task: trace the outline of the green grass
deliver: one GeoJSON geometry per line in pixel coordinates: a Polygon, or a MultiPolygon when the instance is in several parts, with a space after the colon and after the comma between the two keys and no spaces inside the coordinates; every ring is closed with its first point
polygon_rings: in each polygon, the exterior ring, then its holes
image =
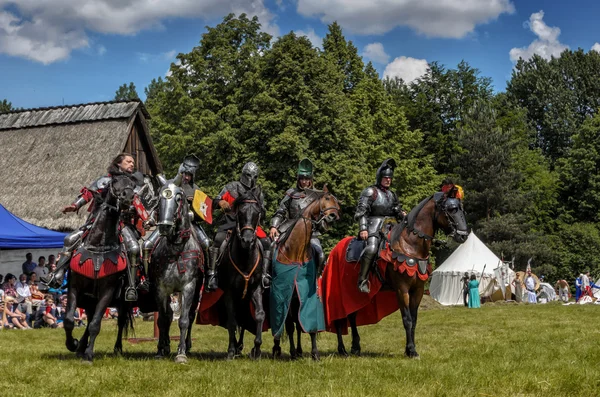
{"type": "MultiPolygon", "coordinates": [[[[115,320],[104,321],[96,346],[96,357],[93,366],[82,365],[64,346],[64,332],[60,330],[0,331],[0,396],[58,396],[67,395],[104,396],[128,395],[147,396],[226,396],[413,396],[547,396],[600,395],[600,332],[596,324],[600,307],[592,306],[487,304],[477,311],[460,307],[421,311],[416,336],[417,349],[421,356],[420,361],[403,358],[405,338],[400,315],[395,314],[376,325],[361,328],[363,357],[340,358],[336,354],[336,337],[332,334],[320,334],[321,362],[314,362],[307,357],[295,362],[288,361],[288,343],[283,344],[284,360],[275,361],[265,357],[256,363],[245,356],[230,362],[224,360],[228,336],[224,329],[207,326],[194,326],[193,335],[195,339],[189,364],[177,365],[170,359],[154,360],[155,342],[133,345],[124,341],[124,357],[115,357],[112,352],[116,331],[115,320]]],[[[136,321],[136,337],[152,336],[152,323],[136,321]]],[[[263,349],[270,354],[273,339],[265,332],[263,349]]],[[[306,353],[309,349],[309,337],[304,335],[303,346],[306,353]]],[[[249,351],[253,339],[247,337],[245,353],[249,351]]],[[[76,335],[80,336],[84,329],[76,329],[76,335]]],[[[172,323],[172,334],[176,331],[176,323],[172,323]]],[[[172,340],[172,349],[176,351],[176,342],[172,340]]],[[[348,351],[351,342],[346,338],[348,351]]]]}

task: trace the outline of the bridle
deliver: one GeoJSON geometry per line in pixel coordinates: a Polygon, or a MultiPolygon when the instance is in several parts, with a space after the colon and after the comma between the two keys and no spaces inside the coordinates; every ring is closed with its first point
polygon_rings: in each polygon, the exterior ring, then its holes
{"type": "MultiPolygon", "coordinates": [[[[258,219],[255,226],[249,225],[247,224],[240,228],[239,215],[240,211],[236,211],[236,232],[239,239],[241,240],[242,236],[241,235],[243,231],[248,230],[252,231],[253,235],[253,244],[256,239],[257,235],[257,229],[260,222],[261,216],[261,212],[259,211],[258,219]]],[[[240,204],[255,204],[260,206],[259,200],[253,199],[244,199],[239,202],[237,206],[240,204]]]]}

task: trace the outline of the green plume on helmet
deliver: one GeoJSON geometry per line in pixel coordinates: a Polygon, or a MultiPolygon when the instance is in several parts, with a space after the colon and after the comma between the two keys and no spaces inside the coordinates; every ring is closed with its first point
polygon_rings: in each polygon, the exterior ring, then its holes
{"type": "Polygon", "coordinates": [[[307,158],[303,158],[299,163],[298,168],[298,174],[297,172],[298,177],[307,177],[312,178],[313,176],[313,165],[311,161],[307,158]]]}

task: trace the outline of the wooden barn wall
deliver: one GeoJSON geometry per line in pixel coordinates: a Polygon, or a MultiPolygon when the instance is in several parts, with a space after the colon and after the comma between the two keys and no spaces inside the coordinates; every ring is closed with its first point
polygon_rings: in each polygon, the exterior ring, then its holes
{"type": "Polygon", "coordinates": [[[143,135],[142,128],[143,128],[137,116],[135,122],[131,123],[131,128],[127,142],[123,151],[133,154],[135,157],[136,165],[136,169],[144,174],[154,175],[156,170],[155,171],[156,165],[150,163],[151,152],[147,142],[141,139],[141,135],[143,135]]]}

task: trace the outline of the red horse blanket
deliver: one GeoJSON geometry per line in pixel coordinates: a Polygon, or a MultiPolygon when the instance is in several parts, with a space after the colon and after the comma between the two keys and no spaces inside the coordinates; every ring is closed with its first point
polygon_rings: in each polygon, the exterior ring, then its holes
{"type": "MultiPolygon", "coordinates": [[[[369,276],[370,294],[363,294],[356,288],[360,271],[360,264],[356,262],[347,262],[345,258],[347,249],[353,237],[346,237],[338,243],[330,253],[320,284],[324,301],[326,328],[329,332],[336,332],[334,321],[340,319],[345,319],[349,314],[357,312],[357,326],[374,324],[399,309],[395,291],[382,290],[382,284],[378,277],[370,272],[369,276]]],[[[377,262],[380,274],[385,277],[388,264],[392,262],[395,271],[405,272],[410,276],[416,275],[423,280],[427,280],[428,274],[420,274],[415,266],[411,266],[392,258],[392,253],[388,248],[380,252],[380,258],[377,262]]],[[[349,325],[347,320],[342,328],[343,334],[347,334],[349,325]]]]}

